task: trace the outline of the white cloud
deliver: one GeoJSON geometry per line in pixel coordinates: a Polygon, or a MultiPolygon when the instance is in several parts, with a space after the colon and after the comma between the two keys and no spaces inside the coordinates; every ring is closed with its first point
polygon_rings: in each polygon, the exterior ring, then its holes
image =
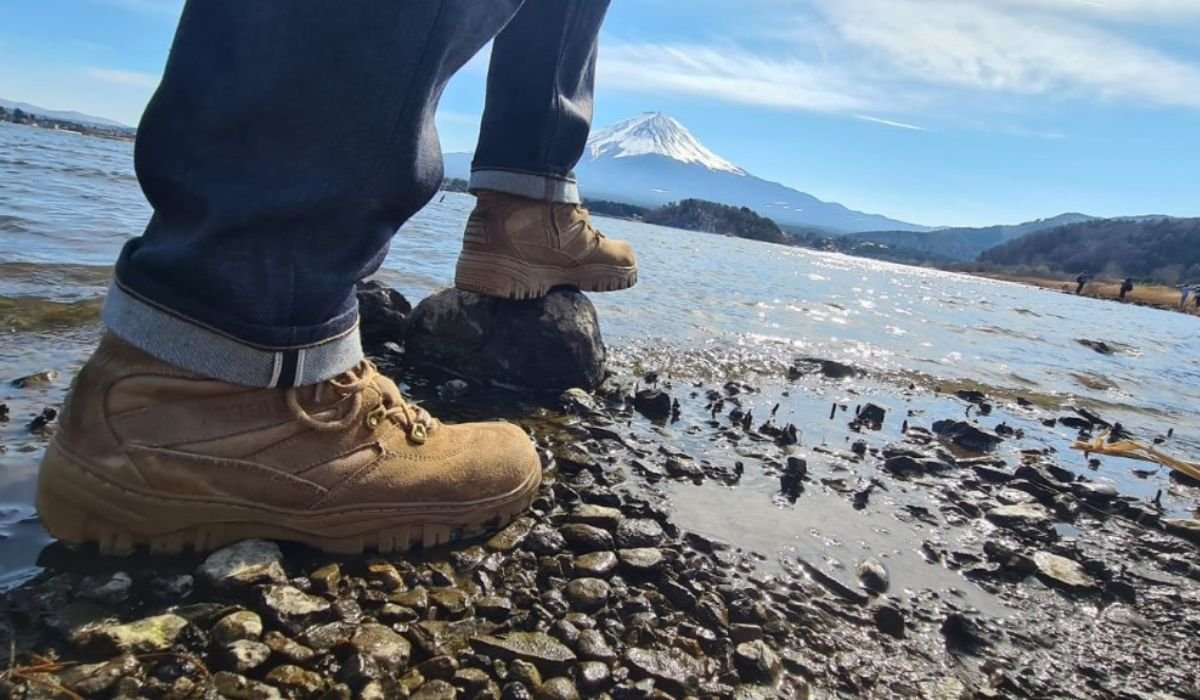
{"type": "Polygon", "coordinates": [[[918,131],[929,131],[928,128],[904,122],[876,117],[856,113],[855,118],[861,120],[897,128],[918,131]]]}
{"type": "Polygon", "coordinates": [[[133,87],[155,89],[160,81],[160,76],[152,74],[133,71],[90,67],[86,69],[87,75],[96,80],[112,84],[133,87]]]}

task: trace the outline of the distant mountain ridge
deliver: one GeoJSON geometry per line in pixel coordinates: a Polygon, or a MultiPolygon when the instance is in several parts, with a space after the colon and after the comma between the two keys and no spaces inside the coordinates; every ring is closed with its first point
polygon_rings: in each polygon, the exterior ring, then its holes
{"type": "Polygon", "coordinates": [[[65,121],[124,129],[130,129],[134,128],[117,121],[73,111],[52,110],[28,103],[12,101],[0,98],[0,106],[7,110],[20,110],[27,113],[47,118],[65,121]]]}
{"type": "MultiPolygon", "coordinates": [[[[879,230],[929,231],[928,227],[852,210],[838,203],[825,202],[811,195],[753,175],[707,148],[678,121],[662,113],[646,113],[593,132],[583,159],[576,168],[584,196],[652,207],[688,199],[700,199],[749,209],[782,225],[800,226],[838,233],[879,230]]],[[[469,177],[471,154],[449,152],[445,157],[446,175],[450,177],[469,177]]]]}
{"type": "Polygon", "coordinates": [[[1096,218],[1085,214],[1075,213],[1065,213],[1054,217],[1010,225],[998,225],[978,228],[960,227],[939,229],[928,232],[896,231],[875,231],[847,234],[844,238],[850,243],[871,243],[888,247],[912,256],[927,255],[931,260],[944,261],[962,261],[973,260],[986,250],[1009,241],[1037,232],[1065,225],[1090,221],[1096,218]]]}

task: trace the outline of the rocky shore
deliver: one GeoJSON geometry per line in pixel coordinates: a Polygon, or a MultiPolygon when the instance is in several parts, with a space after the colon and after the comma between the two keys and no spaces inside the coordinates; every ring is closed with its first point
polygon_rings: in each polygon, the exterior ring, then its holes
{"type": "MultiPolygon", "coordinates": [[[[415,373],[401,342],[376,344],[376,360],[437,414],[448,421],[503,416],[529,429],[544,459],[546,482],[529,512],[489,538],[402,557],[333,558],[300,548],[250,540],[203,557],[104,559],[55,545],[43,552],[41,575],[4,595],[0,613],[0,648],[11,650],[0,681],[6,696],[18,698],[571,698],[575,697],[1200,698],[1194,663],[1200,640],[1200,522],[1160,509],[1161,500],[1134,497],[1072,465],[1038,431],[1098,432],[1104,417],[971,390],[872,388],[870,373],[831,358],[799,358],[785,367],[719,358],[684,359],[669,349],[608,350],[608,372],[598,387],[545,394],[504,394],[464,374],[415,373]],[[724,525],[745,502],[824,532],[863,533],[864,547],[849,550],[829,535],[819,553],[743,545],[737,528],[724,525]],[[675,505],[694,493],[714,494],[705,527],[684,526],[675,505]],[[921,558],[915,570],[899,568],[908,549],[921,558]],[[797,408],[812,403],[826,416],[797,408]]],[[[397,328],[412,325],[407,304],[375,289],[397,328]]],[[[1195,505],[1200,489],[1172,479],[1169,496],[1195,505]]],[[[13,403],[14,421],[35,408],[13,403]]],[[[36,430],[52,431],[52,414],[36,430]]]]}

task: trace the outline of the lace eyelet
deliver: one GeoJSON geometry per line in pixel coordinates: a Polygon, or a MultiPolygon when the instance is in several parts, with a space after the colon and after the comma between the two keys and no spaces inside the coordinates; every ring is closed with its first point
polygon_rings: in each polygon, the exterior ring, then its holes
{"type": "Polygon", "coordinates": [[[380,405],[370,411],[367,415],[365,421],[368,428],[373,430],[379,426],[386,414],[386,409],[381,405],[380,405]]]}
{"type": "Polygon", "coordinates": [[[409,432],[409,439],[416,444],[423,444],[426,442],[428,435],[426,427],[423,423],[414,423],[409,432]]]}

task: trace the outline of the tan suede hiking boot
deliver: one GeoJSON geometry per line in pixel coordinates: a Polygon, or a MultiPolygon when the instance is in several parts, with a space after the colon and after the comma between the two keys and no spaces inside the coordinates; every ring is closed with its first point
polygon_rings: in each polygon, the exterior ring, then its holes
{"type": "Polygon", "coordinates": [[[531,441],[518,427],[502,422],[444,425],[402,398],[395,384],[367,362],[325,384],[291,389],[256,389],[210,380],[163,363],[109,334],[76,378],[55,435],[41,466],[36,503],[43,523],[52,535],[71,543],[96,542],[103,553],[125,554],[142,545],[155,552],[204,551],[250,537],[297,541],[331,552],[400,551],[415,545],[432,546],[503,524],[527,507],[541,482],[540,462],[531,441]]]}
{"type": "Polygon", "coordinates": [[[456,268],[455,287],[490,296],[514,299],[539,298],[557,286],[568,286],[591,292],[614,291],[632,287],[637,281],[637,263],[633,249],[628,243],[606,238],[592,226],[587,211],[579,205],[547,202],[497,192],[483,191],[478,193],[476,206],[467,223],[463,246],[456,268]]]}

